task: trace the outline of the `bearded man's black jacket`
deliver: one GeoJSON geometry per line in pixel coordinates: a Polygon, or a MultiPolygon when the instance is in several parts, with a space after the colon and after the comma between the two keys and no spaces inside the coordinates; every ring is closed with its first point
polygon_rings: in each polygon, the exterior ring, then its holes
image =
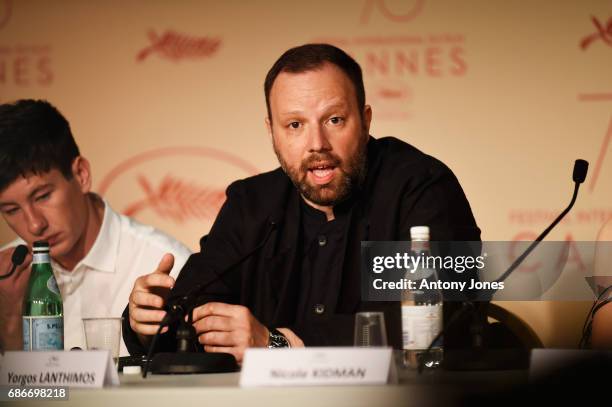
{"type": "MultiPolygon", "coordinates": [[[[429,225],[431,241],[480,241],[480,233],[463,190],[451,170],[440,161],[395,138],[369,138],[367,149],[367,175],[360,189],[352,194],[345,252],[337,287],[318,287],[322,290],[338,290],[336,308],[314,319],[296,320],[298,302],[301,290],[300,227],[302,214],[300,193],[281,168],[232,183],[226,190],[227,198],[209,234],[201,240],[201,251],[191,256],[181,271],[171,297],[181,296],[197,285],[207,285],[198,302],[218,301],[246,306],[259,321],[268,327],[288,327],[303,340],[306,346],[347,346],[353,343],[354,313],[361,311],[384,311],[389,343],[396,348],[402,348],[400,306],[395,302],[367,302],[361,300],[360,241],[410,240],[410,226],[429,225]],[[232,268],[241,259],[245,259],[232,268]]],[[[126,346],[133,356],[146,353],[129,324],[129,315],[126,307],[123,329],[126,346]]],[[[174,328],[162,336],[155,351],[175,351],[174,328]]]]}

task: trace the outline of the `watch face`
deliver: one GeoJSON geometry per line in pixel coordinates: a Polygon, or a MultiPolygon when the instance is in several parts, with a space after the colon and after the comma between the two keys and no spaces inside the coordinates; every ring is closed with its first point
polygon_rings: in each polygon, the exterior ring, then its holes
{"type": "Polygon", "coordinates": [[[271,330],[270,329],[269,339],[269,343],[268,347],[271,348],[278,348],[289,347],[289,344],[285,336],[275,329],[271,330]]]}

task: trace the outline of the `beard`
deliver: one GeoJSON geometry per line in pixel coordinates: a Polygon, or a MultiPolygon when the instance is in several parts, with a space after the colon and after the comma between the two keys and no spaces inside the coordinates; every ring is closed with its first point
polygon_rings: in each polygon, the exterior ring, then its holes
{"type": "Polygon", "coordinates": [[[290,166],[283,157],[273,139],[274,151],[284,172],[288,175],[294,185],[307,200],[321,206],[334,206],[347,199],[354,190],[361,187],[365,179],[367,168],[367,145],[369,137],[361,136],[357,148],[353,155],[343,160],[331,151],[314,152],[301,162],[298,168],[290,166]],[[324,162],[339,170],[339,175],[335,176],[329,183],[321,185],[309,183],[307,176],[309,169],[320,162],[324,162]]]}

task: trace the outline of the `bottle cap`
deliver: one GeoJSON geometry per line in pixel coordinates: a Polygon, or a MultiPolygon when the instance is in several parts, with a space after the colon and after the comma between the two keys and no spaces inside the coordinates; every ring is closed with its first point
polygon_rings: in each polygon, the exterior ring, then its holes
{"type": "Polygon", "coordinates": [[[33,244],[33,252],[48,252],[49,250],[49,243],[46,241],[35,241],[33,244]]]}
{"type": "Polygon", "coordinates": [[[410,234],[411,240],[422,241],[428,241],[430,238],[430,230],[428,226],[414,226],[410,228],[410,234]]]}

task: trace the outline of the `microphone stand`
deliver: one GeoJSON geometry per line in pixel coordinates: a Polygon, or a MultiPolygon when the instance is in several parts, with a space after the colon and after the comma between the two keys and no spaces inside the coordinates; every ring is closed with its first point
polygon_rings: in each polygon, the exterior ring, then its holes
{"type": "Polygon", "coordinates": [[[161,323],[149,349],[143,372],[143,378],[146,378],[150,366],[152,372],[158,374],[185,374],[208,373],[223,373],[234,372],[238,370],[238,366],[235,359],[231,354],[225,353],[209,353],[195,352],[194,342],[196,339],[196,332],[192,325],[193,321],[193,312],[187,312],[187,320],[185,320],[183,312],[178,312],[165,323],[161,323]],[[164,326],[166,326],[175,321],[177,321],[179,325],[176,332],[177,344],[177,352],[160,352],[151,357],[160,333],[164,326]]]}
{"type": "Polygon", "coordinates": [[[215,353],[197,352],[196,342],[197,337],[193,324],[193,309],[202,304],[202,295],[208,287],[219,280],[227,273],[259,251],[266,244],[277,224],[271,220],[263,240],[257,246],[205,283],[197,285],[183,295],[169,298],[167,306],[167,312],[150,344],[147,357],[142,374],[145,379],[150,368],[153,373],[162,374],[224,373],[233,372],[240,370],[233,355],[226,353],[215,353]],[[176,334],[177,346],[176,352],[163,352],[157,353],[153,356],[157,342],[163,328],[176,322],[178,323],[176,334]]]}
{"type": "MultiPolygon", "coordinates": [[[[447,347],[447,337],[445,336],[444,368],[448,370],[488,370],[521,369],[527,368],[529,364],[529,350],[524,348],[489,348],[486,340],[490,325],[487,321],[488,311],[490,300],[497,290],[493,290],[485,300],[480,302],[464,302],[461,308],[451,316],[443,329],[430,344],[424,355],[429,355],[435,342],[440,339],[444,332],[447,332],[463,319],[470,317],[469,333],[471,340],[471,347],[466,349],[447,347]]],[[[572,198],[568,206],[562,212],[511,265],[495,282],[503,282],[515,270],[572,208],[576,200],[580,184],[585,181],[588,168],[588,161],[576,159],[573,172],[573,179],[575,186],[572,198]]],[[[420,362],[417,370],[422,371],[423,367],[420,362]]]]}

